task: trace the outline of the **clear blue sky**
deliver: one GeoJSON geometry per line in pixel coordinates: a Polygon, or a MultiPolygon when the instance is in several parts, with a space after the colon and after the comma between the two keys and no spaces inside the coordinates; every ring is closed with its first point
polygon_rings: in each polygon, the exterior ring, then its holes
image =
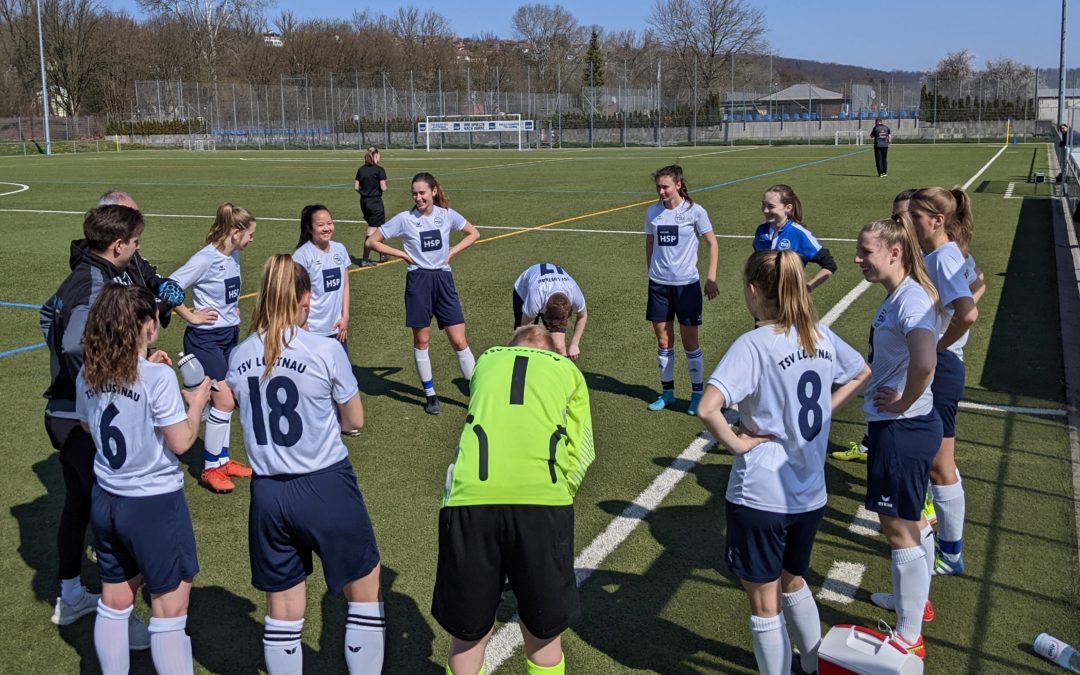
{"type": "MultiPolygon", "coordinates": [[[[976,65],[981,67],[987,58],[1010,57],[1034,67],[1057,67],[1059,55],[1060,3],[1055,0],[1039,0],[1027,3],[1002,0],[911,0],[875,4],[850,0],[751,0],[753,5],[764,8],[770,29],[768,39],[776,55],[873,67],[889,70],[924,70],[932,68],[946,52],[967,48],[976,55],[976,65]]],[[[502,0],[387,0],[378,4],[360,4],[346,0],[278,0],[269,17],[287,8],[302,18],[348,18],[356,8],[391,13],[405,4],[434,9],[447,17],[455,33],[464,37],[485,33],[512,38],[511,15],[521,3],[502,0]]],[[[652,0],[592,0],[564,2],[583,26],[595,24],[610,30],[644,29],[653,5],[652,0]]],[[[1069,67],[1080,66],[1080,33],[1072,32],[1067,54],[1069,67]]],[[[133,0],[102,0],[107,5],[140,16],[133,0]]],[[[1080,29],[1080,6],[1074,2],[1069,31],[1080,29]]],[[[555,0],[540,0],[553,5],[555,0]]]]}

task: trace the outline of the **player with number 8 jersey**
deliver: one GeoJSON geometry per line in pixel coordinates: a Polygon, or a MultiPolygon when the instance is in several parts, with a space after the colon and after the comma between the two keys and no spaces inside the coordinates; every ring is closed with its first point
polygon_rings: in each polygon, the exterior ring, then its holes
{"type": "Polygon", "coordinates": [[[573,499],[595,454],[587,385],[581,373],[571,360],[556,353],[551,335],[540,325],[518,328],[510,347],[494,347],[481,354],[474,373],[469,409],[453,463],[449,466],[439,521],[439,558],[431,613],[453,638],[446,672],[475,673],[481,670],[505,578],[515,592],[527,659],[527,672],[561,675],[564,665],[559,636],[580,613],[573,562],[573,499]]]}

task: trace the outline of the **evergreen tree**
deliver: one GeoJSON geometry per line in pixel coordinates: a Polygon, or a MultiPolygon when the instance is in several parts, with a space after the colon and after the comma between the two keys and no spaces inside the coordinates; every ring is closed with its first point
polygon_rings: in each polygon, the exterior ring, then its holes
{"type": "Polygon", "coordinates": [[[586,66],[583,76],[583,86],[602,87],[604,84],[604,57],[601,50],[599,33],[598,29],[594,27],[591,32],[591,35],[586,54],[586,66]]]}

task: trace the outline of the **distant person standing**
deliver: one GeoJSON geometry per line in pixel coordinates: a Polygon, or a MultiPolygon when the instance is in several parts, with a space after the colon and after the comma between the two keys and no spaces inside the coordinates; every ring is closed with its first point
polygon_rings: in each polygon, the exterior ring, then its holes
{"type": "MultiPolygon", "coordinates": [[[[378,163],[380,159],[380,151],[373,146],[368,148],[365,154],[364,163],[357,171],[354,182],[354,189],[360,196],[360,207],[363,217],[367,224],[365,239],[373,234],[385,221],[384,206],[382,200],[382,195],[387,189],[387,177],[384,169],[378,163]]],[[[365,246],[360,267],[370,267],[376,265],[370,259],[371,249],[365,246]]],[[[378,263],[385,262],[390,258],[386,255],[381,253],[378,263]]]]}
{"type": "Polygon", "coordinates": [[[880,117],[875,120],[875,124],[871,131],[870,135],[874,143],[874,153],[877,171],[879,177],[883,177],[887,176],[887,157],[889,146],[891,142],[891,130],[883,121],[880,117]]]}

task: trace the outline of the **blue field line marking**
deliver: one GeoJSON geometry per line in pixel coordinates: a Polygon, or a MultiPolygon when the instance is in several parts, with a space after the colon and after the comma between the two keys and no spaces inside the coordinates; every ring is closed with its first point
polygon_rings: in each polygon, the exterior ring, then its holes
{"type": "Polygon", "coordinates": [[[0,301],[0,307],[19,308],[38,310],[41,310],[41,305],[0,301]]]}
{"type": "Polygon", "coordinates": [[[45,342],[35,344],[0,352],[0,358],[1,358],[25,352],[36,350],[47,346],[45,342]]]}
{"type": "Polygon", "coordinates": [[[731,180],[705,187],[690,190],[691,193],[702,192],[729,186],[765,177],[833,161],[850,157],[868,152],[870,150],[861,150],[833,157],[829,157],[805,163],[766,172],[746,177],[731,180]]]}

